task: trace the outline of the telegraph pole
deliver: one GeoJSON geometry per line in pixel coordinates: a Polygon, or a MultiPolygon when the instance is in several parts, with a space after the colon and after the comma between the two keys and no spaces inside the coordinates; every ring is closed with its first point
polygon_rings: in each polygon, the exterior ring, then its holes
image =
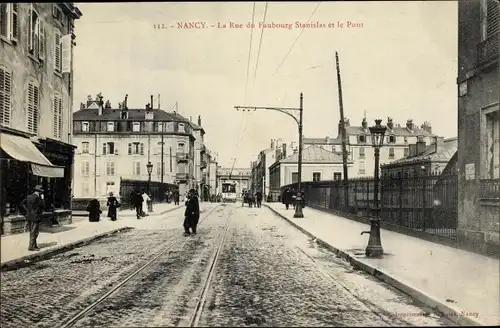
{"type": "Polygon", "coordinates": [[[344,193],[344,206],[347,207],[348,205],[348,194],[347,190],[348,186],[348,177],[347,154],[347,137],[345,125],[345,121],[343,107],[342,88],[338,53],[336,52],[336,63],[338,86],[339,101],[340,115],[341,126],[342,140],[342,147],[343,169],[344,193]]]}

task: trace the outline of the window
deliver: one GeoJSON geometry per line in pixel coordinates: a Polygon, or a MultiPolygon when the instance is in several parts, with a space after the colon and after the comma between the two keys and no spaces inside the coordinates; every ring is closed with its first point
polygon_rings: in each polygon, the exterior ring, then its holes
{"type": "Polygon", "coordinates": [[[110,132],[114,132],[114,122],[108,122],[107,125],[107,131],[110,132]]]}
{"type": "Polygon", "coordinates": [[[89,177],[90,173],[90,163],[87,161],[83,161],[82,164],[81,169],[81,173],[82,177],[89,177]]]}
{"type": "Polygon", "coordinates": [[[500,179],[500,110],[497,109],[485,115],[486,130],[485,133],[486,140],[484,142],[485,156],[484,156],[486,167],[486,174],[483,174],[484,178],[491,179],[500,179]]]}
{"type": "Polygon", "coordinates": [[[0,66],[0,124],[6,126],[10,126],[11,116],[11,106],[12,84],[12,72],[7,70],[5,66],[0,66]]]}
{"type": "MultiPolygon", "coordinates": [[[[157,162],[157,167],[156,165],[157,171],[157,176],[160,177],[161,177],[162,171],[162,167],[161,162],[157,162]]],[[[163,163],[163,174],[165,174],[165,169],[164,171],[165,163],[163,163]]]]}
{"type": "Polygon", "coordinates": [[[491,38],[500,31],[500,7],[498,1],[494,0],[487,0],[487,4],[486,2],[487,7],[486,9],[487,13],[486,38],[491,38]]]}
{"type": "Polygon", "coordinates": [[[106,175],[109,176],[114,176],[115,174],[115,169],[114,162],[110,161],[106,163],[106,175]]]}
{"type": "Polygon", "coordinates": [[[297,183],[298,181],[298,172],[292,172],[292,183],[297,183]]]}
{"type": "Polygon", "coordinates": [[[177,152],[184,152],[184,148],[185,144],[183,143],[178,143],[177,148],[177,152]]]}
{"type": "Polygon", "coordinates": [[[407,144],[408,142],[408,137],[404,137],[404,143],[407,144]]]}
{"type": "Polygon", "coordinates": [[[89,142],[82,142],[82,153],[84,154],[88,154],[89,152],[89,142]]]}
{"type": "Polygon", "coordinates": [[[359,150],[359,158],[365,158],[365,149],[364,147],[360,147],[359,150]]]}
{"type": "MultiPolygon", "coordinates": [[[[162,144],[163,144],[162,142],[158,142],[156,148],[155,154],[160,154],[162,153],[162,144]]],[[[164,150],[163,150],[164,153],[166,151],[164,150]]]]}
{"type": "Polygon", "coordinates": [[[17,42],[18,38],[18,32],[19,24],[18,17],[19,3],[0,3],[0,35],[10,41],[17,42]]]}
{"type": "Polygon", "coordinates": [[[140,132],[140,122],[133,122],[133,132],[140,132]]]}
{"type": "Polygon", "coordinates": [[[395,143],[396,141],[396,137],[394,135],[390,135],[388,139],[388,143],[395,143]]]}
{"type": "Polygon", "coordinates": [[[165,125],[165,132],[173,132],[174,130],[174,123],[172,122],[166,122],[165,125]]]}
{"type": "Polygon", "coordinates": [[[135,142],[133,143],[129,143],[128,146],[128,154],[131,155],[144,155],[144,144],[142,143],[135,142]]]}
{"type": "Polygon", "coordinates": [[[164,123],[162,122],[158,122],[157,125],[157,131],[160,132],[164,132],[164,123]]]}
{"type": "Polygon", "coordinates": [[[389,149],[389,158],[392,159],[393,159],[395,155],[394,153],[394,149],[395,148],[391,147],[389,149]]]}
{"type": "Polygon", "coordinates": [[[45,30],[43,24],[40,19],[37,13],[34,9],[32,4],[30,4],[28,27],[27,44],[29,54],[33,55],[36,59],[43,59],[45,50],[45,30]]]}
{"type": "Polygon", "coordinates": [[[184,123],[178,123],[178,132],[182,132],[183,133],[185,132],[185,128],[184,123]]]}
{"type": "Polygon", "coordinates": [[[32,81],[28,83],[27,96],[27,124],[28,132],[38,135],[38,131],[39,101],[39,90],[38,86],[32,81]]]}
{"type": "Polygon", "coordinates": [[[64,25],[64,16],[62,11],[57,4],[53,4],[52,12],[53,16],[57,22],[62,23],[60,24],[64,25]]]}
{"type": "Polygon", "coordinates": [[[82,131],[87,132],[89,131],[89,122],[82,122],[82,131]]]}
{"type": "Polygon", "coordinates": [[[140,162],[133,162],[133,175],[140,176],[140,162]]]}
{"type": "Polygon", "coordinates": [[[54,30],[54,70],[59,73],[61,73],[62,69],[62,55],[61,36],[61,32],[56,27],[54,30]]]}
{"type": "Polygon", "coordinates": [[[108,154],[112,155],[116,153],[115,148],[114,142],[106,142],[108,143],[103,143],[103,150],[102,154],[104,155],[108,154]]]}
{"type": "Polygon", "coordinates": [[[333,178],[335,181],[343,179],[342,178],[342,173],[338,172],[334,172],[334,174],[333,178]]]}
{"type": "Polygon", "coordinates": [[[62,137],[62,119],[63,121],[62,114],[62,98],[60,95],[56,94],[53,99],[53,136],[56,138],[61,139],[62,137]]]}
{"type": "Polygon", "coordinates": [[[366,136],[364,135],[359,135],[358,138],[358,143],[366,143],[366,136]]]}
{"type": "Polygon", "coordinates": [[[409,154],[409,148],[404,148],[404,157],[407,157],[409,154]]]}
{"type": "Polygon", "coordinates": [[[366,173],[365,168],[365,163],[363,162],[359,162],[359,169],[358,173],[361,175],[364,175],[366,173]]]}
{"type": "Polygon", "coordinates": [[[321,173],[317,172],[313,172],[313,181],[320,181],[321,179],[321,173]]]}
{"type": "Polygon", "coordinates": [[[332,146],[332,152],[336,152],[336,146],[332,146]]]}

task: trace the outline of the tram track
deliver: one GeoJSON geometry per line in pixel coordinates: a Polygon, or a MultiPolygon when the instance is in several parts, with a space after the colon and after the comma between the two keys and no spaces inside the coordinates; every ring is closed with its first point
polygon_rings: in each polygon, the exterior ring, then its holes
{"type": "MultiPolygon", "coordinates": [[[[137,269],[122,279],[115,285],[100,297],[85,308],[65,321],[60,327],[65,328],[72,327],[94,310],[100,305],[106,302],[111,296],[116,294],[123,287],[134,278],[136,278],[164,255],[170,252],[174,247],[178,246],[182,247],[189,242],[193,238],[187,238],[183,236],[177,236],[169,239],[163,249],[154,255],[137,269]]],[[[206,221],[218,208],[223,210],[218,212],[224,212],[224,205],[217,205],[210,209],[206,215],[200,220],[199,225],[206,221]]],[[[228,226],[228,222],[226,222],[223,233],[224,239],[228,226]]],[[[212,259],[212,264],[210,268],[210,273],[215,268],[214,259],[212,259]]],[[[217,249],[217,255],[220,250],[222,244],[221,243],[217,249]]],[[[198,310],[198,306],[197,311],[201,312],[202,308],[198,310]]],[[[207,285],[206,280],[203,286],[207,285]]]]}

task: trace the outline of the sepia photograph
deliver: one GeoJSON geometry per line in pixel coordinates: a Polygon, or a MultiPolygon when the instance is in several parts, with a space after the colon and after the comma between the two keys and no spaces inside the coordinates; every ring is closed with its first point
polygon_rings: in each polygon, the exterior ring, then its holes
{"type": "Polygon", "coordinates": [[[39,2],[0,2],[0,327],[375,327],[500,326],[500,0],[410,1],[336,1],[39,2]]]}

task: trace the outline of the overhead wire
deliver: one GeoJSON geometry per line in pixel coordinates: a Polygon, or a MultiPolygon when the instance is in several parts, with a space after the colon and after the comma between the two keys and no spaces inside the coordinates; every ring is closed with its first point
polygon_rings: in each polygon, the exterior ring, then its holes
{"type": "MultiPolygon", "coordinates": [[[[291,46],[281,62],[276,70],[273,74],[276,74],[279,70],[285,61],[299,39],[303,33],[305,29],[306,26],[304,26],[299,34],[291,46]]],[[[310,21],[316,12],[319,7],[321,3],[321,1],[320,1],[315,8],[309,18],[306,24],[310,21]]]]}

